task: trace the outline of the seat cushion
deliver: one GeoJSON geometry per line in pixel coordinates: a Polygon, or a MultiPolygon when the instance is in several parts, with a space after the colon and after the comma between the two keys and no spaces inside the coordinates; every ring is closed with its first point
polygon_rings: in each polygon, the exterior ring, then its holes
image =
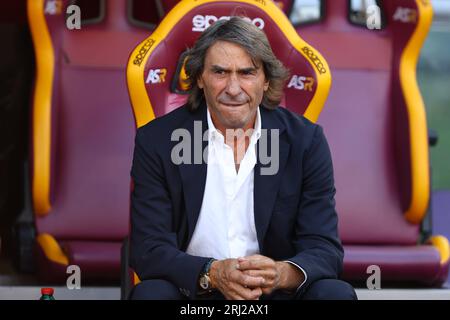
{"type": "Polygon", "coordinates": [[[343,247],[345,251],[344,264],[344,270],[342,278],[349,281],[366,281],[372,273],[367,273],[368,266],[373,265],[379,266],[381,271],[381,284],[391,281],[410,282],[419,283],[425,285],[432,285],[441,284],[446,278],[448,271],[448,263],[441,265],[440,261],[441,257],[437,249],[431,245],[411,246],[364,246],[351,245],[343,247]]]}
{"type": "Polygon", "coordinates": [[[81,268],[82,280],[87,276],[90,278],[109,279],[114,279],[116,280],[120,278],[120,256],[121,242],[81,241],[68,241],[62,244],[63,250],[66,254],[69,260],[69,264],[77,265],[81,268]]]}

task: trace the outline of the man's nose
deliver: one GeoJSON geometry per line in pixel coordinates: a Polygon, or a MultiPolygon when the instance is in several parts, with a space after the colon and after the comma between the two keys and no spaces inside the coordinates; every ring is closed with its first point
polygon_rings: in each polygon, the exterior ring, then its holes
{"type": "Polygon", "coordinates": [[[231,74],[228,80],[226,91],[230,96],[236,96],[240,94],[241,92],[241,88],[238,77],[236,76],[237,75],[231,74]]]}

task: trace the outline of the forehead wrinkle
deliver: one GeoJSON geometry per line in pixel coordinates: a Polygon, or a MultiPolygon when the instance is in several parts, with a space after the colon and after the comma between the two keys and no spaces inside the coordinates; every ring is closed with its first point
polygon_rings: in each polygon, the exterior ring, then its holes
{"type": "Polygon", "coordinates": [[[230,43],[232,47],[229,47],[228,43],[224,41],[217,41],[210,49],[209,54],[209,58],[212,58],[211,52],[214,50],[214,58],[217,58],[217,55],[221,53],[223,54],[223,58],[219,57],[218,62],[214,61],[209,63],[213,66],[215,65],[225,69],[241,70],[251,68],[260,69],[260,64],[255,63],[252,58],[246,50],[240,46],[234,43],[230,43]],[[244,57],[248,61],[248,65],[243,65],[238,66],[239,62],[243,62],[244,57]],[[233,48],[239,48],[239,51],[233,52],[233,48]],[[224,59],[225,57],[230,59],[224,59]]]}

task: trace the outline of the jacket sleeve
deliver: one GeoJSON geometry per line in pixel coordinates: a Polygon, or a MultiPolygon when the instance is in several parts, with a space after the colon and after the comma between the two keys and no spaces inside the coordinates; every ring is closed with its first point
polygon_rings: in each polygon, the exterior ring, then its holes
{"type": "Polygon", "coordinates": [[[342,271],[343,259],[343,249],[338,236],[338,221],[334,199],[335,191],[331,153],[321,127],[317,125],[310,145],[304,154],[303,163],[303,177],[301,197],[296,222],[294,244],[297,254],[288,260],[301,267],[307,275],[307,280],[299,290],[303,290],[316,280],[328,278],[337,278],[342,271]]]}
{"type": "Polygon", "coordinates": [[[191,256],[180,250],[177,245],[177,234],[172,228],[173,213],[171,200],[164,174],[162,159],[155,149],[156,139],[147,140],[142,129],[137,130],[131,175],[133,180],[134,186],[131,197],[131,207],[130,264],[141,280],[152,279],[166,279],[178,287],[182,293],[191,298],[197,294],[198,277],[204,264],[208,261],[208,258],[191,256]]]}

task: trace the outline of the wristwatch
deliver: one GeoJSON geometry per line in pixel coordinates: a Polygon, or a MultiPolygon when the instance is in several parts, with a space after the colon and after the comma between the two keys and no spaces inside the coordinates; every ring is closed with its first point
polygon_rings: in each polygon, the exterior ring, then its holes
{"type": "Polygon", "coordinates": [[[200,272],[199,283],[199,288],[200,286],[202,292],[199,292],[199,294],[204,293],[208,293],[212,291],[213,289],[211,286],[211,281],[209,273],[212,263],[217,260],[215,259],[210,259],[204,266],[201,273],[200,272]]]}

